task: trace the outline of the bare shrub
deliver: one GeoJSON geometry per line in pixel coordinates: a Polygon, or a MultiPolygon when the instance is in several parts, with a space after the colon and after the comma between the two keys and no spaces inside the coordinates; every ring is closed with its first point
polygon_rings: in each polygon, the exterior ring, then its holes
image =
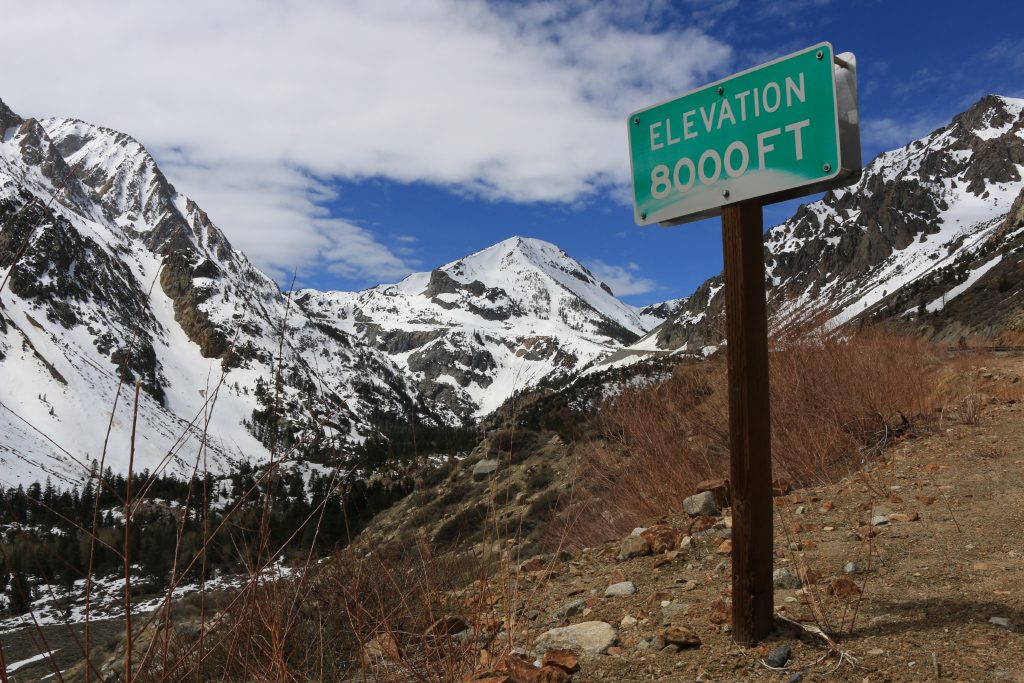
{"type": "MultiPolygon", "coordinates": [[[[773,467],[776,474],[800,484],[823,483],[859,467],[864,459],[875,455],[897,434],[909,428],[911,418],[931,412],[931,398],[936,382],[937,357],[932,347],[920,340],[869,330],[848,338],[822,333],[787,339],[785,347],[780,344],[770,353],[773,467]]],[[[620,535],[639,523],[681,510],[683,500],[702,479],[729,476],[727,371],[724,357],[716,356],[705,363],[681,363],[668,380],[656,386],[627,390],[600,410],[600,420],[607,443],[596,445],[582,483],[586,490],[559,522],[574,521],[573,542],[587,545],[620,535]]]]}
{"type": "Polygon", "coordinates": [[[983,402],[983,398],[977,393],[971,393],[962,399],[958,406],[958,411],[961,421],[967,425],[979,425],[983,402]]]}

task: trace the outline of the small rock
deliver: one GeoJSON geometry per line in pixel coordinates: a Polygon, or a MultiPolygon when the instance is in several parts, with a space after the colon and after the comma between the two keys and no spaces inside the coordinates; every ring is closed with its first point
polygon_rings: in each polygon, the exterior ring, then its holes
{"type": "Polygon", "coordinates": [[[840,577],[833,580],[830,585],[828,591],[831,594],[841,598],[851,597],[862,594],[861,590],[854,581],[847,577],[840,577]]]}
{"type": "Polygon", "coordinates": [[[805,505],[801,505],[796,508],[795,514],[801,515],[806,514],[807,510],[807,509],[805,505]]]}
{"type": "Polygon", "coordinates": [[[456,615],[449,615],[440,618],[431,625],[425,635],[428,637],[435,638],[447,636],[452,636],[470,629],[470,625],[463,619],[456,615]]]}
{"type": "Polygon", "coordinates": [[[647,529],[644,527],[635,527],[630,534],[630,537],[638,537],[647,529]]]}
{"type": "Polygon", "coordinates": [[[694,546],[694,541],[692,536],[686,535],[681,540],[679,545],[679,549],[682,550],[692,549],[694,546]]]}
{"type": "Polygon", "coordinates": [[[659,554],[673,549],[677,547],[681,539],[682,535],[680,531],[667,525],[661,524],[657,524],[649,527],[642,532],[640,537],[648,541],[652,553],[659,554]]]}
{"type": "Polygon", "coordinates": [[[848,574],[852,574],[857,573],[859,569],[856,563],[852,562],[848,562],[844,567],[844,572],[848,574]]]}
{"type": "Polygon", "coordinates": [[[791,676],[787,679],[787,683],[801,683],[804,679],[804,674],[801,672],[797,672],[791,676]]]}
{"type": "Polygon", "coordinates": [[[776,668],[783,668],[791,655],[791,648],[787,645],[781,645],[772,650],[765,659],[766,664],[771,667],[776,668]]]}
{"type": "Polygon", "coordinates": [[[541,555],[537,555],[522,563],[519,567],[519,571],[524,573],[541,571],[547,566],[547,558],[541,555]]]}
{"type": "Polygon", "coordinates": [[[620,627],[624,629],[630,628],[634,626],[638,623],[638,620],[634,617],[630,615],[625,615],[622,619],[620,623],[620,627]]]}
{"type": "Polygon", "coordinates": [[[773,585],[779,589],[798,589],[802,587],[802,583],[799,577],[790,569],[786,567],[782,567],[773,571],[773,585]]]}
{"type": "Polygon", "coordinates": [[[866,653],[870,656],[878,656],[883,655],[885,651],[883,649],[879,648],[873,648],[866,653]]]}
{"type": "Polygon", "coordinates": [[[539,616],[539,611],[535,609],[530,609],[524,613],[525,618],[532,621],[536,620],[539,616]]]}
{"type": "Polygon", "coordinates": [[[632,581],[623,581],[611,585],[606,588],[604,592],[604,597],[616,597],[633,595],[636,591],[636,587],[632,581]]]}
{"type": "Polygon", "coordinates": [[[662,650],[662,652],[673,654],[680,652],[680,647],[674,643],[670,643],[665,646],[662,650]]]}
{"type": "Polygon", "coordinates": [[[872,517],[870,522],[871,526],[880,526],[889,524],[890,519],[889,516],[883,515],[878,515],[873,517],[872,517]]]}
{"type": "Polygon", "coordinates": [[[686,513],[691,517],[704,516],[712,516],[720,514],[720,508],[714,494],[709,491],[705,491],[688,497],[683,500],[683,506],[686,513]]]}
{"type": "Polygon", "coordinates": [[[472,475],[475,480],[481,480],[485,479],[496,471],[500,465],[497,459],[485,459],[478,462],[474,467],[472,471],[472,475]]]}
{"type": "Polygon", "coordinates": [[[620,569],[616,569],[611,572],[608,582],[609,585],[622,582],[626,580],[624,573],[620,569]]]}
{"type": "Polygon", "coordinates": [[[374,638],[367,643],[364,649],[365,655],[372,659],[386,658],[398,662],[401,658],[401,651],[395,639],[389,633],[383,633],[374,638]]]}
{"type": "Polygon", "coordinates": [[[623,649],[617,646],[613,646],[608,648],[606,654],[610,656],[619,656],[623,653],[623,649]]]}
{"type": "Polygon", "coordinates": [[[534,646],[536,654],[541,655],[549,650],[560,649],[567,649],[579,654],[596,655],[605,653],[617,640],[616,630],[609,623],[597,621],[589,621],[549,630],[539,636],[535,642],[534,646]]]}
{"type": "Polygon", "coordinates": [[[692,519],[688,526],[688,534],[698,537],[707,530],[712,528],[718,523],[718,519],[716,517],[707,515],[702,515],[692,519]]]}
{"type": "Polygon", "coordinates": [[[730,485],[728,479],[713,479],[703,481],[697,484],[696,489],[698,493],[708,492],[714,495],[717,503],[722,507],[728,507],[730,504],[730,485]]]}
{"type": "Polygon", "coordinates": [[[632,536],[625,539],[620,549],[619,556],[619,560],[625,560],[637,557],[651,555],[651,548],[649,540],[641,536],[634,537],[632,536]]]}
{"type": "Polygon", "coordinates": [[[732,540],[726,539],[719,545],[716,552],[721,555],[727,555],[731,554],[732,550],[732,540]]]}
{"type": "Polygon", "coordinates": [[[680,625],[672,625],[665,629],[663,635],[665,642],[669,645],[674,645],[680,648],[699,648],[702,643],[698,635],[688,628],[680,625]]]}
{"type": "Polygon", "coordinates": [[[586,602],[582,599],[578,599],[567,603],[552,613],[553,617],[560,620],[581,614],[586,608],[586,602]]]}
{"type": "Polygon", "coordinates": [[[889,520],[893,522],[901,522],[903,523],[919,521],[920,517],[918,513],[916,512],[904,513],[894,513],[889,516],[889,520]]]}
{"type": "Polygon", "coordinates": [[[1005,617],[994,616],[989,619],[988,623],[1005,628],[1010,628],[1010,620],[1005,617]]]}
{"type": "Polygon", "coordinates": [[[772,482],[772,493],[773,497],[779,497],[787,495],[793,488],[793,483],[783,479],[779,479],[772,482]]]}
{"type": "Polygon", "coordinates": [[[570,650],[564,648],[559,650],[549,650],[543,654],[542,663],[543,666],[555,666],[570,674],[578,671],[580,667],[578,657],[570,650]]]}

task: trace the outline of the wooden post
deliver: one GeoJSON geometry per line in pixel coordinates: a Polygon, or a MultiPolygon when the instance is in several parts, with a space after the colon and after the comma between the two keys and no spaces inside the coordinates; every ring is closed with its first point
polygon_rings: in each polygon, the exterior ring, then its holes
{"type": "Polygon", "coordinates": [[[773,588],[773,526],[767,326],[762,206],[757,199],[723,206],[722,219],[726,307],[729,399],[731,499],[733,517],[732,570],[732,635],[737,644],[750,645],[762,639],[772,630],[774,605],[773,588]]]}

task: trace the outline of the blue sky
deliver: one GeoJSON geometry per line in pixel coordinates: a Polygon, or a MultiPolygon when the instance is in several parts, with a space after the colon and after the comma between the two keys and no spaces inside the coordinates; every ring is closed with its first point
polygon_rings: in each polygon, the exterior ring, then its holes
{"type": "MultiPolygon", "coordinates": [[[[194,197],[236,245],[283,283],[295,269],[302,285],[328,289],[355,289],[399,279],[411,271],[428,269],[517,234],[541,238],[559,245],[606,280],[627,302],[641,304],[682,296],[721,268],[720,228],[716,219],[668,229],[635,227],[630,206],[624,117],[631,111],[822,40],[857,55],[864,159],[928,133],[990,91],[1024,98],[1024,6],[1017,2],[766,0],[490,3],[471,0],[306,1],[230,0],[216,4],[184,0],[171,15],[158,2],[35,4],[5,11],[0,33],[0,58],[19,67],[5,72],[0,97],[23,116],[72,116],[127,132],[149,148],[177,188],[194,197]]],[[[765,208],[766,226],[783,221],[799,201],[765,208]]]]}

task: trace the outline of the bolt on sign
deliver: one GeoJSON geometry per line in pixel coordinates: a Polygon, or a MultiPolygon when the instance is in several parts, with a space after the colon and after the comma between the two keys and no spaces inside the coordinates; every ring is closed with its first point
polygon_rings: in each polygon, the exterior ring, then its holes
{"type": "Polygon", "coordinates": [[[850,52],[836,56],[830,43],[824,42],[630,114],[627,124],[632,168],[635,219],[638,225],[657,223],[672,225],[719,215],[723,205],[759,198],[762,205],[850,184],[859,177],[861,167],[855,57],[850,52]]]}

